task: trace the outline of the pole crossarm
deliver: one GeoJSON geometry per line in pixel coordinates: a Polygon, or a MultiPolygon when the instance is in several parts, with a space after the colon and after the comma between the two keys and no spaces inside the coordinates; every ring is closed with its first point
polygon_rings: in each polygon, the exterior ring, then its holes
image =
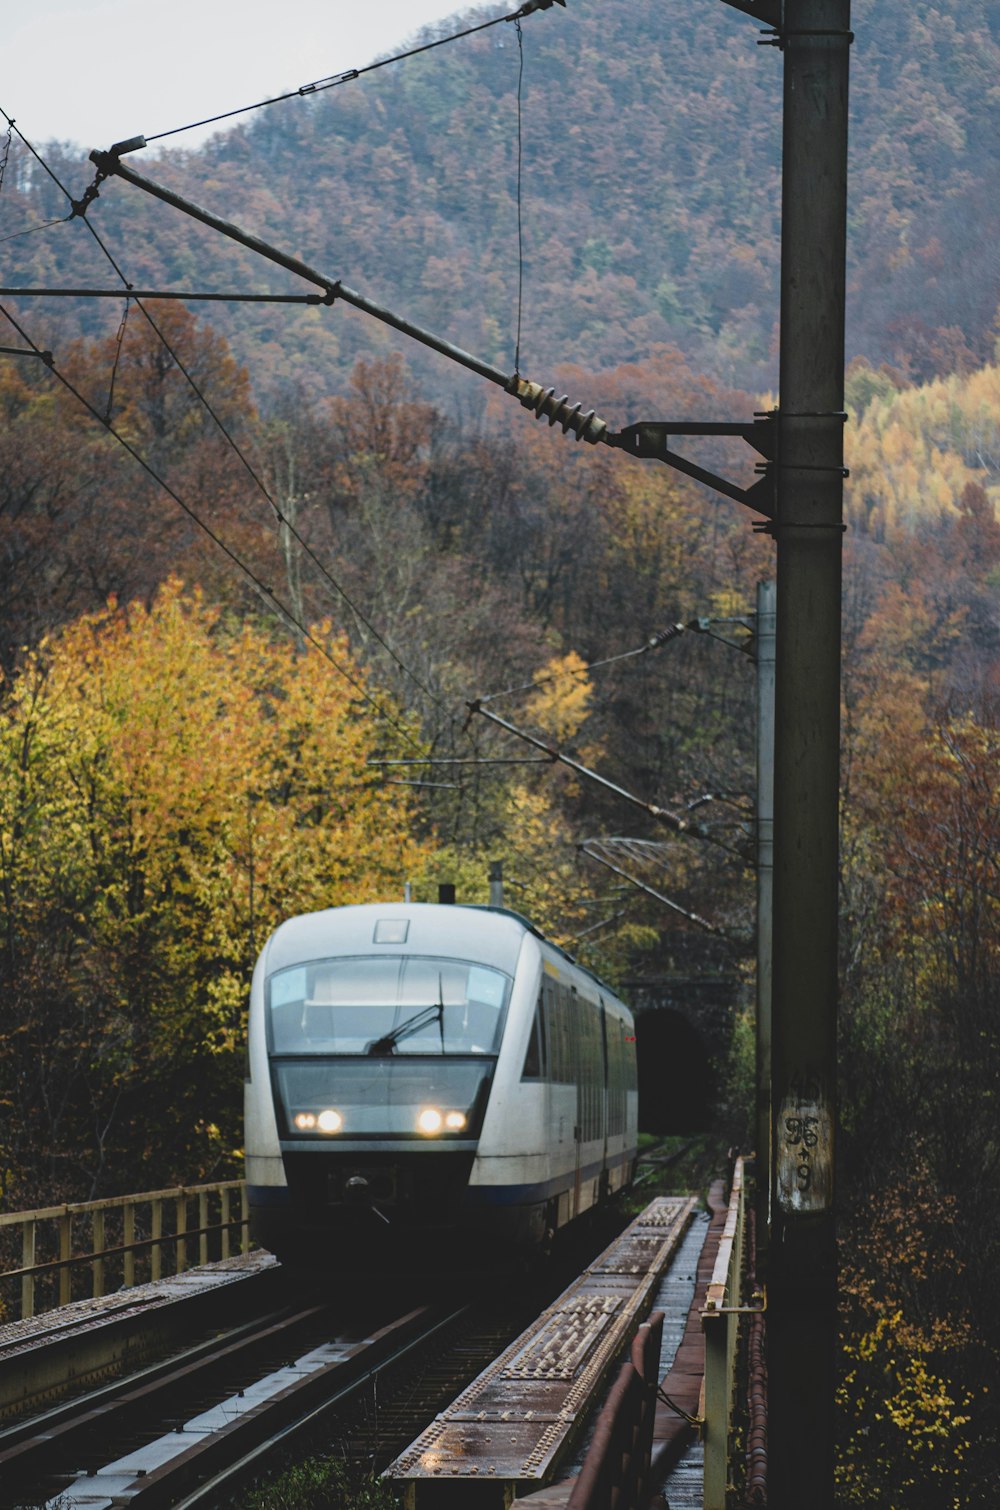
{"type": "Polygon", "coordinates": [[[20,347],[14,347],[4,345],[0,347],[0,355],[5,355],[17,357],[26,357],[40,360],[47,366],[52,367],[54,358],[52,352],[20,347]]]}
{"type": "Polygon", "coordinates": [[[763,23],[770,28],[781,29],[783,5],[782,0],[723,0],[726,4],[763,23]]]}
{"type": "Polygon", "coordinates": [[[508,373],[388,309],[310,265],[122,163],[118,154],[132,149],[133,142],[125,142],[110,151],[91,151],[90,158],[97,168],[96,178],[80,202],[82,215],[99,195],[100,185],[109,177],[116,176],[301,278],[323,291],[315,301],[329,306],[339,300],[380,321],[504,389],[538,417],[547,419],[550,427],[559,423],[564,433],[573,432],[577,439],[594,444],[608,439],[609,426],[592,411],[584,415],[581,404],[570,405],[567,396],[556,400],[555,391],[524,378],[518,373],[508,373]]]}

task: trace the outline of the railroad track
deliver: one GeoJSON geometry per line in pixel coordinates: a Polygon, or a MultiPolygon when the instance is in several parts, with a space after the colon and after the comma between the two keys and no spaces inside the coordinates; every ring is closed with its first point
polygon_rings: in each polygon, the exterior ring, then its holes
{"type": "Polygon", "coordinates": [[[0,1432],[0,1510],[52,1503],[157,1510],[215,1510],[234,1502],[240,1488],[313,1451],[333,1453],[377,1474],[542,1310],[589,1256],[574,1247],[532,1280],[479,1286],[478,1297],[453,1293],[451,1301],[419,1304],[400,1295],[355,1297],[351,1308],[308,1297],[198,1344],[173,1357],[0,1432]]]}
{"type": "Polygon", "coordinates": [[[149,1507],[223,1503],[229,1482],[236,1483],[280,1444],[289,1449],[297,1434],[317,1422],[335,1401],[360,1391],[389,1360],[424,1342],[462,1313],[463,1305],[445,1310],[419,1307],[369,1327],[362,1316],[348,1327],[325,1303],[287,1308],[192,1348],[172,1359],[0,1433],[0,1492],[4,1506],[42,1504],[59,1497],[65,1506],[85,1502],[149,1507]]]}

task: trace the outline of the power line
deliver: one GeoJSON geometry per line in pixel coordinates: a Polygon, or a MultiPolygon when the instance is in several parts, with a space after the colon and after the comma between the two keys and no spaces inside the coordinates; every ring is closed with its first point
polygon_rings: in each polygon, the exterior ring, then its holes
{"type": "Polygon", "coordinates": [[[274,609],[282,619],[315,648],[369,706],[410,744],[415,746],[417,742],[409,731],[382,706],[336,659],[322,642],[254,571],[212,528],[155,470],[129,441],[111,425],[78,389],[57,368],[49,353],[44,354],[10,312],[1,304],[0,311],[36,355],[42,359],[60,383],[138,463],[151,479],[163,489],[192,521],[230,561],[274,609]]]}
{"type": "Polygon", "coordinates": [[[516,100],[517,138],[517,164],[516,187],[518,267],[516,336],[514,374],[519,376],[521,341],[523,294],[523,247],[522,192],[523,139],[522,130],[522,89],[524,65],[524,54],[522,28],[519,16],[515,21],[519,58],[516,100]]]}
{"type": "Polygon", "coordinates": [[[481,706],[498,699],[537,689],[549,683],[569,677],[578,677],[587,672],[645,654],[680,636],[687,631],[701,629],[700,621],[693,621],[688,624],[674,624],[656,633],[640,647],[576,667],[570,667],[535,678],[531,682],[499,691],[476,700],[481,706]]]}
{"type": "Polygon", "coordinates": [[[11,240],[47,229],[52,226],[65,223],[74,217],[70,216],[59,217],[28,227],[18,231],[6,234],[0,238],[0,243],[5,243],[11,240]]]}
{"type": "MultiPolygon", "coordinates": [[[[0,112],[8,122],[8,137],[14,131],[73,206],[73,213],[67,219],[80,218],[154,332],[273,511],[276,522],[291,534],[330,586],[348,606],[359,624],[363,625],[399,668],[437,708],[443,708],[444,704],[404,662],[364,614],[290,521],[286,518],[247,457],[160,328],[146,309],[110,250],[92,224],[86,211],[96,194],[89,188],[80,201],[75,200],[53,171],[8,115],[0,108],[0,112]]],[[[119,338],[109,395],[110,406],[121,343],[119,338]]],[[[322,295],[303,296],[310,302],[322,302],[322,295]]]]}
{"type": "Polygon", "coordinates": [[[484,31],[500,24],[514,21],[520,27],[520,20],[537,11],[550,9],[555,2],[565,8],[566,0],[528,0],[518,10],[420,45],[362,67],[350,69],[301,86],[297,89],[244,106],[216,114],[192,123],[148,136],[132,138],[137,148],[158,140],[225,120],[299,97],[307,97],[339,86],[394,63],[411,58],[484,31]]]}
{"type": "Polygon", "coordinates": [[[675,832],[697,838],[720,848],[741,861],[745,858],[741,850],[721,839],[706,827],[638,796],[537,737],[505,720],[484,707],[479,698],[467,702],[468,713],[467,724],[477,714],[548,756],[551,760],[564,766],[643,811],[675,832]]]}

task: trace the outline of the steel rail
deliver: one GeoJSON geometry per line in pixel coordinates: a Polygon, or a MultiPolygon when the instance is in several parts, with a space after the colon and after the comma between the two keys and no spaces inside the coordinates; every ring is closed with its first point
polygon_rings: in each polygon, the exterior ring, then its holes
{"type": "Polygon", "coordinates": [[[99,1426],[104,1437],[119,1428],[123,1419],[147,1409],[155,1398],[188,1384],[195,1376],[217,1366],[238,1363],[248,1353],[329,1312],[329,1305],[319,1304],[296,1311],[287,1306],[238,1327],[221,1339],[214,1337],[176,1356],[44,1413],[0,1431],[0,1478],[5,1483],[36,1471],[41,1459],[49,1469],[53,1451],[78,1445],[75,1439],[99,1426]]]}
{"type": "MultiPolygon", "coordinates": [[[[168,1461],[137,1475],[126,1491],[129,1504],[178,1510],[182,1504],[218,1505],[223,1489],[262,1470],[266,1458],[279,1446],[285,1446],[364,1387],[383,1369],[400,1362],[470,1310],[467,1302],[443,1310],[413,1309],[361,1337],[340,1338],[343,1351],[335,1358],[295,1377],[288,1385],[182,1450],[168,1461]]],[[[162,1433],[176,1431],[177,1402],[198,1393],[220,1394],[210,1379],[221,1371],[245,1370],[255,1352],[279,1349],[286,1360],[296,1332],[309,1331],[328,1314],[331,1339],[340,1330],[327,1302],[296,1308],[288,1306],[235,1328],[222,1339],[213,1338],[131,1376],[0,1431],[0,1479],[6,1489],[28,1490],[42,1479],[61,1475],[60,1462],[70,1461],[90,1444],[135,1432],[148,1442],[158,1416],[169,1421],[162,1433]]],[[[260,1378],[271,1378],[282,1365],[262,1368],[260,1378]]],[[[100,1483],[100,1473],[89,1474],[89,1484],[100,1483]]]]}
{"type": "Polygon", "coordinates": [[[210,1510],[253,1473],[260,1472],[269,1456],[309,1432],[325,1416],[361,1390],[385,1368],[398,1363],[468,1312],[469,1303],[428,1318],[427,1307],[410,1312],[374,1333],[364,1348],[348,1358],[331,1361],[289,1384],[286,1388],[139,1479],[128,1490],[128,1504],[139,1510],[210,1510]]]}
{"type": "Polygon", "coordinates": [[[146,1499],[142,1497],[153,1475],[149,1475],[137,1493],[129,1502],[153,1510],[162,1505],[172,1510],[214,1510],[220,1502],[220,1494],[237,1488],[253,1474],[261,1471],[272,1454],[287,1448],[318,1426],[324,1416],[356,1395],[383,1370],[402,1361],[472,1309],[471,1304],[466,1304],[439,1318],[431,1327],[412,1338],[391,1355],[382,1359],[312,1407],[303,1415],[283,1426],[234,1460],[180,1500],[146,1499]]]}

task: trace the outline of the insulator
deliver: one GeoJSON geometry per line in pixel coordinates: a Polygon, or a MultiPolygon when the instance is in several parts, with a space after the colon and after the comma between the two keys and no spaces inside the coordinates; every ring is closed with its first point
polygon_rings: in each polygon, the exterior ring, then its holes
{"type": "Polygon", "coordinates": [[[538,384],[515,377],[511,388],[523,406],[531,410],[540,418],[547,418],[550,427],[560,423],[564,434],[573,431],[577,438],[595,444],[604,439],[608,431],[608,424],[592,410],[583,415],[581,402],[571,407],[567,395],[556,400],[554,387],[546,390],[538,384]]]}
{"type": "Polygon", "coordinates": [[[145,136],[139,135],[132,138],[123,140],[112,145],[109,151],[109,156],[118,157],[147,147],[145,136]]]}

